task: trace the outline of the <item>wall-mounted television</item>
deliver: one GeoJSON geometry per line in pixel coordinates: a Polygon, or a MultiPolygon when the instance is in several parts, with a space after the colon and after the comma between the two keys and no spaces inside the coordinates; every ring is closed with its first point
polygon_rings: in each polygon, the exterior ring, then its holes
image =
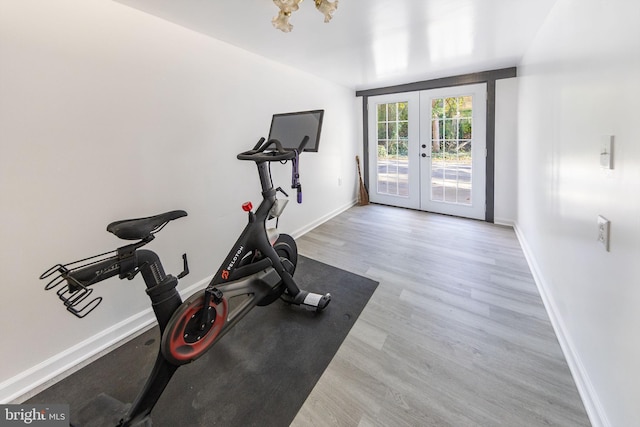
{"type": "Polygon", "coordinates": [[[319,143],[323,118],[324,110],[309,111],[275,114],[273,115],[269,135],[269,140],[274,139],[279,140],[285,149],[297,149],[305,135],[310,137],[304,151],[317,152],[319,143]]]}

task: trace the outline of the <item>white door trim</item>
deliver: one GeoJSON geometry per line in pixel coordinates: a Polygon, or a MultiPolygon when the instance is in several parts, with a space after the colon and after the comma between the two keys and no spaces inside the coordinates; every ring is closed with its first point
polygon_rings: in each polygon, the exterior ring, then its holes
{"type": "Polygon", "coordinates": [[[485,82],[480,84],[468,85],[420,91],[420,116],[421,124],[420,145],[428,148],[421,150],[421,166],[421,200],[420,209],[433,212],[484,220],[486,213],[486,158],[487,154],[486,143],[486,112],[487,86],[485,82]],[[471,199],[469,205],[439,201],[431,200],[432,178],[431,137],[432,99],[436,98],[468,96],[473,95],[472,130],[471,199]]]}
{"type": "Polygon", "coordinates": [[[369,197],[371,202],[416,209],[420,209],[420,171],[419,152],[420,124],[419,111],[420,105],[418,91],[368,97],[368,131],[369,139],[368,143],[369,197]],[[408,102],[408,165],[406,163],[408,191],[406,195],[394,195],[379,191],[378,180],[378,133],[377,106],[381,104],[395,103],[398,102],[408,102]]]}

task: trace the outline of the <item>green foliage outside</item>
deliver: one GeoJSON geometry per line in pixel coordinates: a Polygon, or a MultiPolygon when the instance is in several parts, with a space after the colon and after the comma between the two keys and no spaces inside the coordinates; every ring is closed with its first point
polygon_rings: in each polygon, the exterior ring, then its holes
{"type": "MultiPolygon", "coordinates": [[[[432,153],[433,161],[451,161],[464,162],[471,161],[472,113],[471,96],[440,98],[432,100],[432,138],[433,142],[432,153]]],[[[399,103],[379,104],[377,108],[378,128],[378,159],[408,159],[408,105],[405,101],[399,103]]]]}
{"type": "Polygon", "coordinates": [[[386,158],[390,157],[397,158],[408,158],[408,143],[406,140],[402,141],[395,141],[378,141],[378,158],[386,158]]]}

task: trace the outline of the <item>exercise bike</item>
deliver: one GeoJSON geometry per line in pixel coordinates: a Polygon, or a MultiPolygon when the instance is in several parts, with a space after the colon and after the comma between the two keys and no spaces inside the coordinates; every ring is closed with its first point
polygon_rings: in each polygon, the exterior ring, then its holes
{"type": "Polygon", "coordinates": [[[322,295],[301,290],[293,278],[298,256],[295,240],[286,234],[278,235],[276,228],[267,229],[267,221],[273,219],[277,221],[287,203],[287,199],[277,199],[277,193],[288,194],[279,187],[274,189],[270,168],[272,162],[292,162],[292,188],[296,189],[299,204],[302,196],[298,168],[299,155],[309,140],[305,137],[297,150],[285,150],[278,140],[260,140],[253,149],[237,155],[238,160],[254,161],[257,166],[261,184],[263,200],[255,211],[249,202],[242,206],[248,215],[248,223],[206,288],[194,294],[183,302],[176,289],[178,280],[189,273],[187,257],[183,255],[184,271],[176,277],[165,274],[161,261],[155,252],[141,248],[153,240],[158,232],[170,222],[187,215],[185,211],[177,210],[149,217],[117,221],[108,225],[107,230],[122,239],[137,241],[110,252],[66,264],[57,264],[41,275],[40,280],[54,276],[45,287],[46,291],[54,289],[68,311],[80,318],[85,317],[102,302],[102,297],[91,297],[95,284],[116,275],[121,279],[133,279],[138,273],[142,274],[159,326],[161,337],[157,358],[145,385],[127,411],[114,420],[104,420],[100,425],[116,425],[122,427],[151,425],[151,412],[177,368],[199,358],[219,340],[255,306],[265,306],[279,299],[289,304],[302,305],[318,311],[324,310],[332,299],[329,293],[322,295]]]}

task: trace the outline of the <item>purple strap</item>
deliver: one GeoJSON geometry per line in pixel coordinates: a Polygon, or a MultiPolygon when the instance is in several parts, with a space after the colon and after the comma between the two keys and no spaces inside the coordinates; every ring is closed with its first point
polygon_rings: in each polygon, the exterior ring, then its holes
{"type": "Polygon", "coordinates": [[[302,203],[302,188],[299,182],[299,155],[298,150],[294,150],[295,152],[295,156],[292,160],[292,181],[291,188],[297,189],[297,201],[299,204],[302,203]]]}

